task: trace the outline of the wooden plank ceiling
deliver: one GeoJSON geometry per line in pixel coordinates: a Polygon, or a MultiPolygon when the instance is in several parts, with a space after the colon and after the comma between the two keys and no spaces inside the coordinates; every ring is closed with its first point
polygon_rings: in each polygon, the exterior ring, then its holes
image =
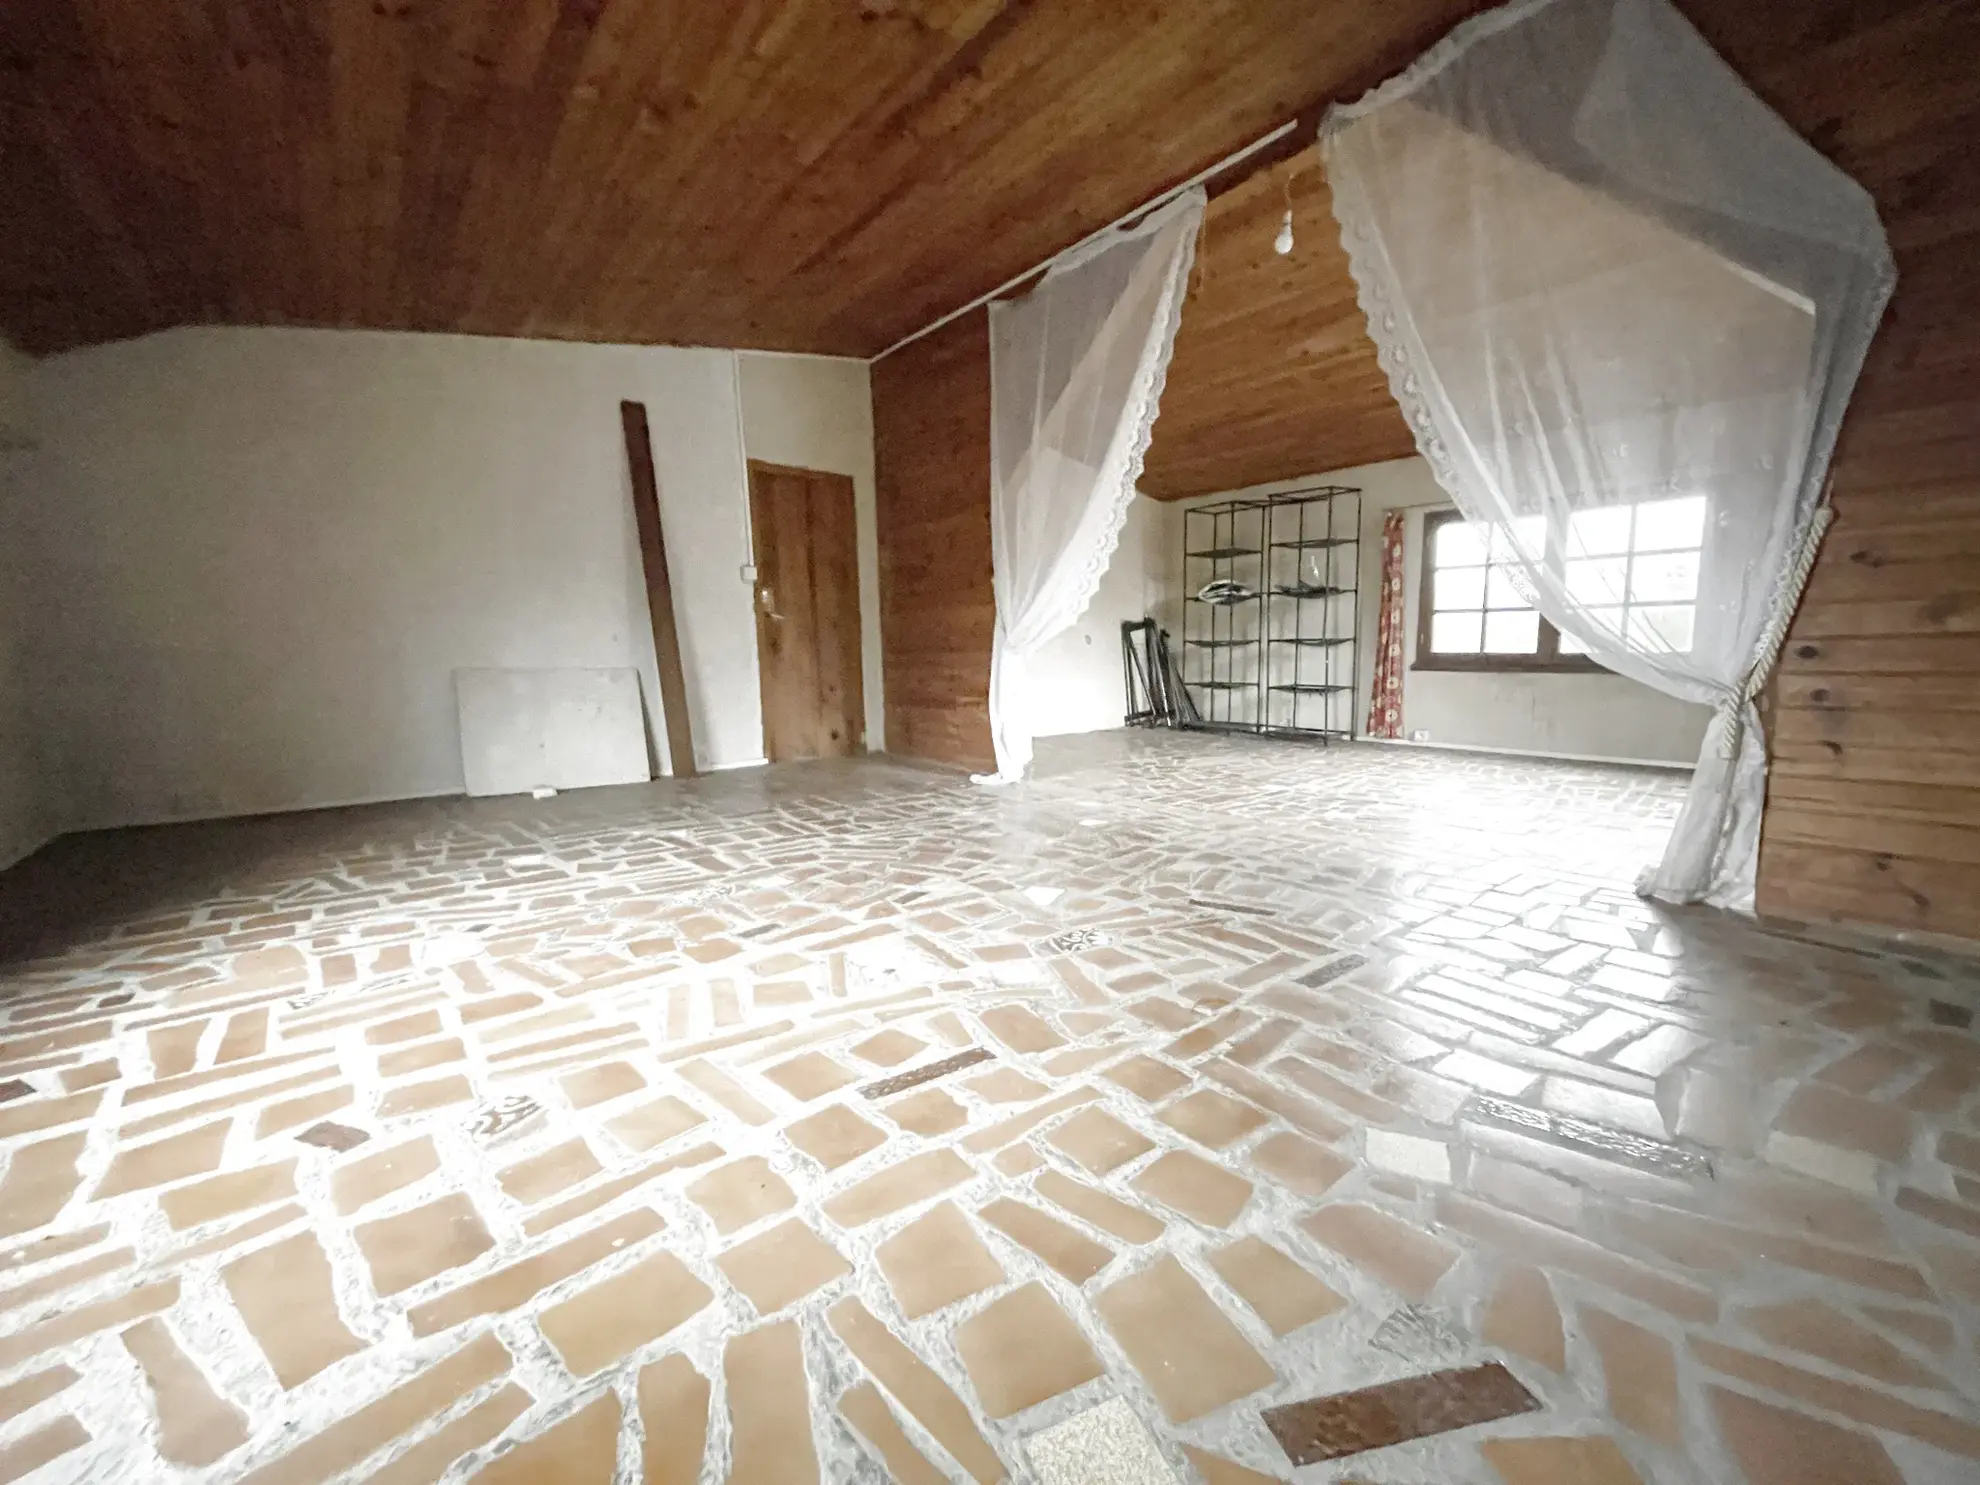
{"type": "Polygon", "coordinates": [[[38,354],[184,323],[289,324],[874,353],[1313,104],[1392,72],[1474,3],[1470,0],[457,0],[33,0],[0,9],[0,332],[38,354]]]}
{"type": "Polygon", "coordinates": [[[1197,261],[1139,488],[1158,499],[1174,499],[1404,457],[1415,452],[1412,436],[1390,392],[1356,298],[1317,147],[1312,144],[1211,199],[1199,239],[1197,261]],[[1281,258],[1272,245],[1289,204],[1295,217],[1295,250],[1281,258]]]}

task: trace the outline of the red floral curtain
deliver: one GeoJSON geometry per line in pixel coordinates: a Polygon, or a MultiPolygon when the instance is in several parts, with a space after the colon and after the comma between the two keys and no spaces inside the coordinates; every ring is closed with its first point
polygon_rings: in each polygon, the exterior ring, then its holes
{"type": "Polygon", "coordinates": [[[1367,735],[1377,738],[1399,738],[1403,735],[1402,718],[1405,630],[1405,589],[1404,558],[1406,513],[1397,509],[1386,514],[1383,531],[1379,621],[1367,735]]]}

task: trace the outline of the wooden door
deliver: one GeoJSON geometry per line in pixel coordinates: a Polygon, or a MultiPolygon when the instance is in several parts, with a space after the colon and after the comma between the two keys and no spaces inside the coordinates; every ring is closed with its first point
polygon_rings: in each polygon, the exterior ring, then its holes
{"type": "Polygon", "coordinates": [[[750,461],[749,469],[754,558],[757,570],[756,615],[765,752],[771,762],[854,755],[864,749],[864,718],[853,484],[847,476],[750,461]]]}

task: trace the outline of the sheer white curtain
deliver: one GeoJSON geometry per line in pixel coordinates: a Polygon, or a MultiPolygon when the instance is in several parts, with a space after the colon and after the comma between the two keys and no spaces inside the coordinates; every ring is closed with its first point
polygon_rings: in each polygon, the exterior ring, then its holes
{"type": "Polygon", "coordinates": [[[1753,700],[1766,681],[1827,519],[1825,474],[1842,414],[1895,279],[1890,252],[1870,199],[1759,101],[1666,0],[1524,0],[1468,21],[1401,76],[1327,117],[1321,132],[1334,203],[1370,330],[1420,450],[1469,523],[1439,539],[1477,547],[1486,648],[1520,649],[1537,606],[1572,649],[1666,693],[1718,707],[1672,842],[1638,889],[1668,899],[1750,908],[1766,760],[1753,700]]]}
{"type": "Polygon", "coordinates": [[[997,611],[989,701],[998,770],[982,781],[1021,780],[1033,755],[1028,657],[1078,620],[1092,599],[1117,544],[1142,466],[1187,286],[1206,197],[1199,186],[1130,228],[1111,232],[1056,262],[1030,294],[990,306],[993,582],[997,611]]]}

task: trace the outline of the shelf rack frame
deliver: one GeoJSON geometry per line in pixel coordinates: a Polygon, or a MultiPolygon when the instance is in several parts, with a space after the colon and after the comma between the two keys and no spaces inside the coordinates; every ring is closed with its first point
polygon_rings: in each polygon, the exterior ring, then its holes
{"type": "Polygon", "coordinates": [[[1181,675],[1200,719],[1188,725],[1206,730],[1313,739],[1327,743],[1357,737],[1359,562],[1362,493],[1357,487],[1321,483],[1264,496],[1238,497],[1184,509],[1182,527],[1184,589],[1181,675]],[[1218,582],[1234,585],[1223,602],[1204,596],[1218,582]]]}

